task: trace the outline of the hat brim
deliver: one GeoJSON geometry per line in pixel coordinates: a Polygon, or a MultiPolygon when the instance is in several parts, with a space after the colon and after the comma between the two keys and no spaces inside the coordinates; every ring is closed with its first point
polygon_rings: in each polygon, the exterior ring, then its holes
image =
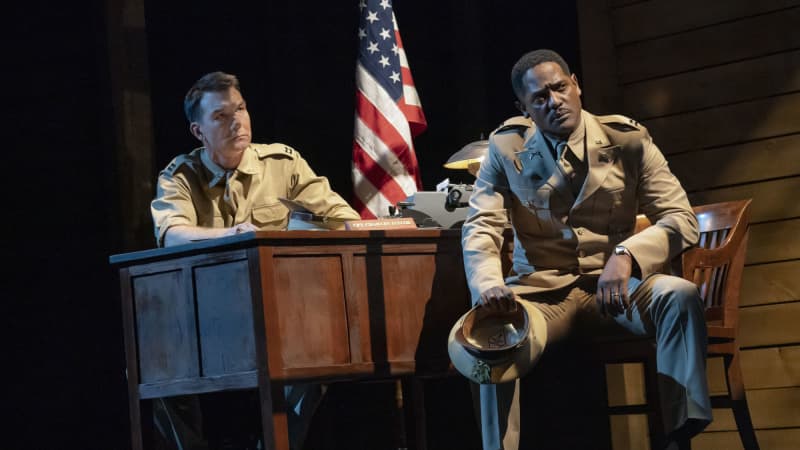
{"type": "Polygon", "coordinates": [[[527,310],[529,321],[529,328],[527,338],[521,345],[509,351],[505,351],[497,358],[479,356],[465,348],[456,340],[455,335],[462,325],[468,313],[463,314],[452,328],[448,340],[448,353],[455,368],[464,376],[474,382],[481,384],[493,384],[510,382],[525,375],[536,363],[544,350],[547,340],[547,328],[546,321],[540,310],[527,301],[522,300],[518,303],[527,310]]]}

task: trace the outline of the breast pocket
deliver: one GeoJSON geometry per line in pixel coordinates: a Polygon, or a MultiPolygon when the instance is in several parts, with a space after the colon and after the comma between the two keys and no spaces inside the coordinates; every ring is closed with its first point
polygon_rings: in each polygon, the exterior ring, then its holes
{"type": "Polygon", "coordinates": [[[285,229],[288,222],[288,214],[289,210],[283,204],[277,201],[254,207],[252,211],[252,223],[261,229],[285,229]]]}
{"type": "MultiPolygon", "coordinates": [[[[537,230],[544,235],[555,234],[559,233],[557,224],[551,207],[552,187],[546,184],[543,184],[537,187],[516,187],[512,188],[520,203],[527,211],[529,217],[535,222],[537,230]]],[[[514,217],[518,220],[523,220],[523,217],[514,217]]]]}
{"type": "Polygon", "coordinates": [[[599,220],[604,220],[606,223],[606,230],[607,234],[611,235],[624,232],[630,230],[635,222],[636,207],[629,197],[633,194],[626,191],[624,187],[617,187],[609,188],[601,187],[594,195],[594,217],[599,220]]]}

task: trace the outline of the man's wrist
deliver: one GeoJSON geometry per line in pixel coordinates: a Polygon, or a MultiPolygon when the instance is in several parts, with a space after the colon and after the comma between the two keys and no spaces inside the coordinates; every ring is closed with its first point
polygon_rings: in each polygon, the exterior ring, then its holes
{"type": "Polygon", "coordinates": [[[630,251],[625,247],[620,245],[616,245],[614,249],[614,255],[626,255],[632,259],[633,261],[633,257],[630,251]]]}
{"type": "Polygon", "coordinates": [[[629,249],[621,245],[617,245],[614,249],[613,254],[618,256],[627,255],[631,264],[631,272],[632,276],[636,277],[641,279],[642,275],[641,269],[629,249]]]}

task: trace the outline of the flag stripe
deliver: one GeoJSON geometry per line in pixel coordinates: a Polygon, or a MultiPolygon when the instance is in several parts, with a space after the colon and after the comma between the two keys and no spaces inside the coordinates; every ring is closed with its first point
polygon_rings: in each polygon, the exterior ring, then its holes
{"type": "Polygon", "coordinates": [[[382,191],[378,189],[366,179],[365,179],[360,171],[354,170],[353,172],[354,184],[357,188],[356,192],[359,203],[363,205],[363,209],[357,209],[363,218],[375,218],[381,215],[386,215],[388,212],[388,206],[393,204],[383,195],[382,191]]]}
{"type": "Polygon", "coordinates": [[[396,20],[389,0],[359,0],[359,57],[356,67],[356,107],[352,155],[353,163],[354,205],[362,217],[369,218],[386,215],[389,207],[413,194],[421,185],[418,162],[412,139],[427,128],[427,124],[408,64],[396,20]]]}
{"type": "Polygon", "coordinates": [[[407,198],[409,194],[406,193],[395,178],[388,173],[359,146],[355,143],[356,147],[353,155],[354,162],[363,176],[371,182],[375,186],[381,186],[381,190],[389,200],[401,201],[407,198]]]}
{"type": "Polygon", "coordinates": [[[356,194],[351,202],[352,207],[357,211],[361,211],[361,217],[365,219],[373,219],[378,217],[370,211],[356,194]]]}
{"type": "MultiPolygon", "coordinates": [[[[412,149],[408,144],[408,142],[400,132],[388,121],[386,116],[380,114],[380,108],[377,108],[363,96],[357,94],[357,100],[358,116],[367,128],[371,130],[374,134],[370,136],[362,136],[360,140],[368,146],[376,145],[378,140],[390,151],[395,155],[405,168],[408,173],[416,172],[417,161],[412,149]]],[[[410,129],[408,123],[404,123],[406,134],[410,134],[410,129]]],[[[401,111],[398,105],[393,103],[394,108],[401,111]]]]}
{"type": "Polygon", "coordinates": [[[408,120],[404,113],[399,107],[397,102],[403,99],[393,100],[385,90],[381,89],[380,85],[361,64],[357,64],[357,96],[359,96],[356,107],[358,111],[361,106],[372,108],[359,114],[362,118],[366,117],[377,116],[381,117],[391,124],[395,131],[400,134],[403,141],[407,144],[412,144],[412,136],[409,129],[408,120]],[[361,97],[369,103],[368,105],[361,103],[361,97]]]}
{"type": "Polygon", "coordinates": [[[388,175],[396,179],[397,183],[401,185],[403,191],[408,195],[412,194],[416,189],[416,185],[403,164],[378,136],[375,135],[364,123],[357,115],[356,122],[356,135],[354,146],[358,151],[365,152],[369,158],[376,162],[388,175]]]}

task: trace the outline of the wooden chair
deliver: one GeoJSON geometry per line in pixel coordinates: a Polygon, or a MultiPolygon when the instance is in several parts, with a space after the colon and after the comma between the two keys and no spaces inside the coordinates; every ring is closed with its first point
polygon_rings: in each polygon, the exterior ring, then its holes
{"type": "MultiPolygon", "coordinates": [[[[708,336],[708,357],[723,357],[728,390],[727,394],[712,396],[712,407],[717,408],[731,408],[733,413],[744,449],[751,450],[759,448],[748,409],[742,377],[737,339],[739,295],[749,230],[750,199],[704,205],[693,208],[699,221],[700,240],[697,246],[683,253],[681,258],[682,276],[697,285],[705,305],[708,336]]],[[[647,413],[651,447],[656,450],[665,440],[658,394],[655,349],[653,339],[629,339],[599,342],[593,347],[594,357],[605,363],[619,363],[638,362],[644,365],[646,405],[608,406],[609,415],[647,413]]],[[[637,231],[650,225],[645,216],[640,216],[637,221],[637,231]]],[[[691,448],[687,441],[682,447],[691,448]]]]}

